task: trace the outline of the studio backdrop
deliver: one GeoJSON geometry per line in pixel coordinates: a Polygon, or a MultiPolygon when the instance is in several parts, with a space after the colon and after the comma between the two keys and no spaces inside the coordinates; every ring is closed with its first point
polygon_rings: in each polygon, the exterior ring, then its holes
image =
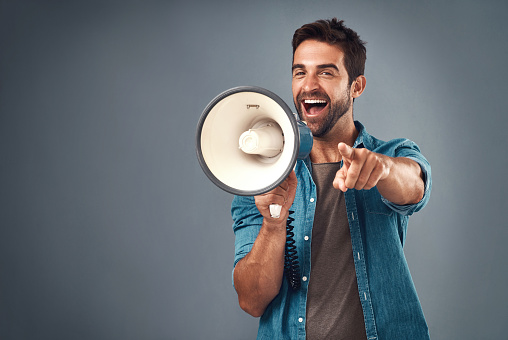
{"type": "MultiPolygon", "coordinates": [[[[311,1],[23,1],[0,0],[0,339],[255,339],[258,320],[240,310],[232,283],[234,240],[230,210],[232,194],[214,184],[203,170],[196,152],[196,130],[207,105],[223,91],[241,86],[261,87],[275,94],[294,112],[291,91],[291,39],[295,28],[318,19],[341,18],[367,42],[366,90],[354,103],[354,115],[372,135],[384,140],[402,136],[416,142],[432,165],[433,187],[428,206],[410,219],[405,252],[433,339],[506,339],[508,230],[504,212],[508,210],[506,172],[508,85],[506,3],[502,1],[311,1]]],[[[292,165],[293,149],[289,161],[283,164],[280,176],[292,165]]]]}

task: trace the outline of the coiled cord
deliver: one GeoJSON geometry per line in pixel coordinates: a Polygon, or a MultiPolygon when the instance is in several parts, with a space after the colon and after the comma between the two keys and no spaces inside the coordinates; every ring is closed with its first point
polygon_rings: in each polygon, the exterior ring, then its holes
{"type": "Polygon", "coordinates": [[[294,237],[293,227],[292,223],[295,219],[291,216],[295,211],[289,211],[289,215],[287,220],[286,229],[286,240],[285,255],[284,272],[292,289],[296,290],[300,288],[300,268],[297,253],[294,237]]]}

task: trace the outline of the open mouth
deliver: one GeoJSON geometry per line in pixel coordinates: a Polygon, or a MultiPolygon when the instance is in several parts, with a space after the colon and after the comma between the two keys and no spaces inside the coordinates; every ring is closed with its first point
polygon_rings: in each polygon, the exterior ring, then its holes
{"type": "Polygon", "coordinates": [[[307,116],[314,116],[319,115],[328,104],[326,100],[320,99],[306,99],[302,101],[302,105],[304,109],[307,116]]]}

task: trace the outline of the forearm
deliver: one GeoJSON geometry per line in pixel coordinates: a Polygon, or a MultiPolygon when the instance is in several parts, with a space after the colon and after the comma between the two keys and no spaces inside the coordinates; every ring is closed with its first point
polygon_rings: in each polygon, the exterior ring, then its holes
{"type": "Polygon", "coordinates": [[[285,224],[274,225],[264,221],[261,229],[251,251],[241,260],[237,264],[234,271],[234,283],[238,296],[240,307],[245,311],[253,316],[257,317],[261,316],[268,305],[278,293],[282,282],[284,263],[284,256],[286,235],[285,224]]]}
{"type": "Polygon", "coordinates": [[[424,188],[423,173],[418,163],[408,158],[402,157],[398,157],[394,158],[386,156],[389,164],[389,172],[387,177],[377,183],[377,189],[384,198],[393,203],[401,205],[412,204],[416,204],[423,198],[424,192],[424,188]]]}

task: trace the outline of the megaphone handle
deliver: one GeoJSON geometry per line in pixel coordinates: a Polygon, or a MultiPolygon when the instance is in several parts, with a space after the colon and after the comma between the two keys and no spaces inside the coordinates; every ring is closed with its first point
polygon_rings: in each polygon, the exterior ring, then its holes
{"type": "MultiPolygon", "coordinates": [[[[289,211],[289,215],[286,224],[286,235],[285,256],[284,271],[288,280],[290,287],[294,290],[299,289],[300,285],[300,270],[297,252],[294,237],[295,235],[293,231],[294,225],[293,227],[292,223],[295,219],[291,216],[295,211],[289,211]]],[[[271,217],[275,218],[279,218],[281,212],[282,206],[277,204],[270,204],[269,207],[271,217]]]]}
{"type": "Polygon", "coordinates": [[[272,218],[279,218],[281,212],[282,206],[278,204],[273,204],[269,205],[270,214],[272,218]]]}

